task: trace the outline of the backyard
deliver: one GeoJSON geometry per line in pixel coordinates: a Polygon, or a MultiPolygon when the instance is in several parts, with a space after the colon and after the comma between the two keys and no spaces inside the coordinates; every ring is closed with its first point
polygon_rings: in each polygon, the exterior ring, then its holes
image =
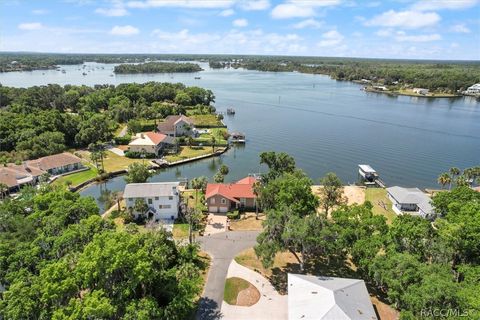
{"type": "Polygon", "coordinates": [[[220,145],[222,146],[227,144],[227,140],[225,138],[227,133],[227,129],[223,128],[212,128],[208,129],[205,129],[209,131],[207,132],[209,133],[202,133],[198,138],[194,138],[197,143],[201,143],[205,145],[210,144],[211,144],[211,141],[212,137],[215,137],[216,141],[215,143],[217,146],[220,145]]]}
{"type": "Polygon", "coordinates": [[[365,200],[370,201],[373,206],[372,210],[374,214],[378,214],[383,215],[387,218],[387,223],[391,223],[395,219],[396,215],[392,208],[391,209],[392,203],[388,198],[386,190],[382,188],[367,188],[365,191],[365,200]]]}
{"type": "Polygon", "coordinates": [[[179,153],[175,154],[167,155],[164,158],[170,163],[178,161],[192,158],[205,155],[212,153],[212,148],[210,147],[200,147],[194,146],[190,147],[186,146],[181,146],[180,149],[179,153]]]}
{"type": "Polygon", "coordinates": [[[63,185],[69,183],[74,187],[84,182],[94,178],[98,175],[98,171],[97,170],[94,166],[89,164],[85,164],[90,168],[87,170],[74,173],[62,176],[57,179],[53,182],[53,185],[63,185]]]}
{"type": "Polygon", "coordinates": [[[216,114],[212,114],[192,115],[188,115],[188,112],[187,115],[193,121],[195,126],[201,127],[222,126],[223,126],[223,123],[217,118],[216,114]]]}

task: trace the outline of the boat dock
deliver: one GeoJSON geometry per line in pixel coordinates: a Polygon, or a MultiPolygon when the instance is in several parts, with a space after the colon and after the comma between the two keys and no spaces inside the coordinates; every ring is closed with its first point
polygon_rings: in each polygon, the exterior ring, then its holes
{"type": "Polygon", "coordinates": [[[385,188],[386,186],[384,182],[380,179],[378,173],[369,165],[365,164],[361,164],[357,166],[359,167],[358,171],[359,179],[361,183],[368,187],[374,187],[379,186],[377,187],[385,188]]]}

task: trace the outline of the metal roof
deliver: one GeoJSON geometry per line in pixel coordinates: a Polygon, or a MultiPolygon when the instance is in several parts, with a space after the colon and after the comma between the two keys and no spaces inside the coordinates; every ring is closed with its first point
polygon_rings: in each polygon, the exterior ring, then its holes
{"type": "Polygon", "coordinates": [[[434,212],[433,208],[431,204],[431,199],[424,193],[420,189],[416,188],[405,188],[397,186],[387,188],[387,192],[399,203],[404,204],[416,204],[421,210],[427,214],[434,212]]]}
{"type": "Polygon", "coordinates": [[[361,165],[358,165],[361,170],[366,173],[376,173],[376,171],[369,165],[363,164],[359,164],[361,165]]]}
{"type": "Polygon", "coordinates": [[[178,190],[179,182],[159,182],[155,183],[136,183],[126,184],[123,195],[124,198],[141,198],[161,196],[174,196],[178,195],[178,190]]]}
{"type": "Polygon", "coordinates": [[[353,319],[358,320],[373,320],[377,319],[367,290],[364,281],[359,279],[353,279],[317,276],[311,276],[288,273],[288,320],[349,320],[353,319]]]}

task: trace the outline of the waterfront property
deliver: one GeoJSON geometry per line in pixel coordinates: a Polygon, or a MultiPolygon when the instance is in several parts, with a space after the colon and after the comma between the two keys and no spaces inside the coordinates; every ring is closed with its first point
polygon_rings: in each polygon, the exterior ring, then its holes
{"type": "Polygon", "coordinates": [[[194,131],[194,122],[189,118],[183,115],[171,115],[167,116],[163,122],[159,123],[157,128],[159,132],[166,135],[171,137],[188,136],[192,135],[194,131]]]}
{"type": "Polygon", "coordinates": [[[370,300],[369,294],[363,280],[343,278],[304,275],[288,273],[288,320],[298,320],[302,319],[307,320],[320,319],[353,320],[372,320],[377,319],[376,313],[370,300]]]}
{"type": "Polygon", "coordinates": [[[126,184],[123,195],[126,204],[127,210],[132,211],[136,218],[137,218],[141,215],[148,219],[152,219],[156,221],[163,220],[174,220],[178,217],[180,202],[179,188],[180,182],[165,182],[163,183],[138,183],[126,184]]]}
{"type": "Polygon", "coordinates": [[[164,150],[171,147],[174,143],[174,138],[171,137],[164,134],[152,132],[147,132],[143,133],[138,133],[134,138],[129,144],[128,147],[130,152],[153,154],[158,157],[164,150]]]}
{"type": "Polygon", "coordinates": [[[236,209],[255,209],[256,205],[256,197],[254,193],[254,183],[257,181],[255,177],[249,176],[234,183],[224,184],[226,183],[208,183],[206,189],[205,198],[207,203],[208,211],[216,213],[217,212],[224,213],[236,209]]]}
{"type": "Polygon", "coordinates": [[[433,208],[431,204],[431,199],[424,193],[420,189],[416,188],[406,188],[396,186],[387,188],[388,197],[392,202],[392,208],[397,215],[406,214],[417,215],[426,218],[433,218],[435,213],[433,208]]]}
{"type": "Polygon", "coordinates": [[[413,90],[412,91],[417,94],[426,95],[429,93],[429,90],[425,88],[413,88],[413,90]]]}
{"type": "Polygon", "coordinates": [[[464,94],[471,95],[480,95],[480,83],[477,83],[467,88],[467,89],[464,93],[464,94]]]}
{"type": "Polygon", "coordinates": [[[238,132],[233,132],[231,135],[231,139],[232,143],[244,143],[246,142],[246,138],[244,133],[238,132]]]}
{"type": "Polygon", "coordinates": [[[20,165],[12,164],[8,164],[4,167],[0,168],[0,183],[6,185],[9,192],[19,191],[22,186],[29,185],[33,186],[38,183],[39,177],[46,174],[51,175],[61,175],[84,168],[81,162],[81,159],[70,153],[64,153],[48,156],[33,160],[27,161],[20,165]]]}

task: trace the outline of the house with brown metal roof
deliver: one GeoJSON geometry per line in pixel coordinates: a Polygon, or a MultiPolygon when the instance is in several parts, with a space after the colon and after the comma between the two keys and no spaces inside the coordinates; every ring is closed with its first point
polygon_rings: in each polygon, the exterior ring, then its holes
{"type": "Polygon", "coordinates": [[[62,174],[81,169],[83,168],[80,158],[68,152],[43,157],[35,160],[27,161],[28,166],[36,167],[41,170],[47,172],[52,175],[57,175],[62,174]]]}
{"type": "Polygon", "coordinates": [[[210,212],[227,212],[231,210],[242,208],[249,208],[254,209],[256,205],[256,196],[254,192],[254,184],[257,180],[253,177],[249,176],[234,183],[211,183],[207,184],[205,196],[209,213],[210,212]]]}
{"type": "Polygon", "coordinates": [[[171,115],[167,116],[163,122],[159,123],[157,128],[159,132],[168,136],[174,137],[185,136],[189,136],[193,134],[194,130],[194,125],[193,121],[189,118],[183,115],[171,115]]]}
{"type": "Polygon", "coordinates": [[[161,133],[151,132],[146,132],[144,133],[138,133],[134,138],[129,144],[129,151],[132,152],[154,154],[157,156],[161,154],[164,149],[171,147],[174,143],[174,138],[161,133]]]}

